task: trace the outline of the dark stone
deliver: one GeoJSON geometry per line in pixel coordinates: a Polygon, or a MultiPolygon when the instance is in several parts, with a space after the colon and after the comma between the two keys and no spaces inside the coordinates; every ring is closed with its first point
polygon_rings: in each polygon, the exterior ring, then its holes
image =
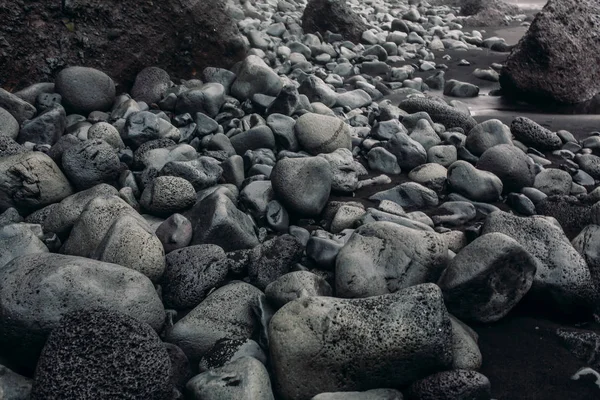
{"type": "Polygon", "coordinates": [[[40,357],[36,370],[31,396],[31,400],[42,400],[72,398],[95,400],[103,398],[166,400],[171,392],[170,378],[171,372],[171,364],[169,356],[159,337],[150,326],[118,312],[101,309],[74,312],[64,317],[58,326],[50,335],[40,357]]]}
{"type": "Polygon", "coordinates": [[[315,33],[319,32],[323,34],[327,31],[341,34],[344,39],[357,43],[361,41],[362,33],[369,28],[355,12],[347,5],[346,0],[310,0],[305,9],[302,18],[302,27],[306,33],[315,33]]]}
{"type": "Polygon", "coordinates": [[[415,382],[409,387],[408,396],[408,400],[456,400],[460,399],[479,400],[490,400],[491,396],[491,387],[489,379],[483,375],[475,371],[465,370],[453,370],[441,372],[415,382]]]}
{"type": "Polygon", "coordinates": [[[434,122],[443,124],[447,130],[457,127],[462,128],[464,132],[469,132],[478,123],[471,116],[445,103],[426,98],[413,97],[405,100],[400,103],[399,107],[403,110],[409,113],[415,113],[423,111],[428,113],[431,118],[434,122]]]}
{"type": "Polygon", "coordinates": [[[254,248],[251,252],[248,261],[248,268],[250,283],[262,290],[269,284],[291,271],[292,267],[301,260],[304,250],[304,246],[292,235],[285,234],[268,241],[254,248]]]}
{"type": "Polygon", "coordinates": [[[56,105],[35,118],[24,122],[16,140],[20,143],[30,142],[38,144],[54,145],[60,138],[64,132],[66,127],[66,114],[64,108],[60,105],[56,105]]]}
{"type": "Polygon", "coordinates": [[[537,203],[535,207],[538,214],[551,216],[557,219],[567,236],[572,239],[580,233],[582,229],[588,225],[592,224],[592,214],[590,205],[581,203],[576,197],[567,195],[562,195],[558,196],[549,196],[537,203]]]}

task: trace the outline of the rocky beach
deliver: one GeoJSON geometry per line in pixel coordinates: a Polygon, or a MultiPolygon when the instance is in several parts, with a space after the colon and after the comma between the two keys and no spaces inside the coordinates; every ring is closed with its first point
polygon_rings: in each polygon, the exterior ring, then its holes
{"type": "Polygon", "coordinates": [[[0,1],[0,249],[0,400],[178,400],[588,400],[600,398],[600,54],[600,3],[590,0],[178,0],[123,2],[118,0],[0,1]]]}

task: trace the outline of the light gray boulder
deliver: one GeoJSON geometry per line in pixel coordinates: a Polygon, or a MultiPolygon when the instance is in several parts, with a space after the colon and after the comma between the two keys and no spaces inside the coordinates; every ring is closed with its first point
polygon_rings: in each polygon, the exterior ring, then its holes
{"type": "Polygon", "coordinates": [[[181,212],[191,207],[196,202],[196,192],[193,185],[188,181],[182,178],[173,176],[159,176],[154,179],[151,184],[145,187],[140,199],[140,204],[151,213],[160,216],[167,216],[177,212],[181,212]]]}
{"type": "Polygon", "coordinates": [[[6,110],[0,106],[0,136],[5,136],[15,140],[19,134],[19,130],[20,126],[18,121],[6,110]]]}
{"type": "Polygon", "coordinates": [[[465,161],[460,160],[453,163],[448,169],[447,181],[451,189],[473,201],[482,202],[493,202],[498,200],[501,195],[503,187],[502,181],[493,173],[477,169],[477,168],[465,161]]]}
{"type": "Polygon", "coordinates": [[[408,393],[411,399],[420,400],[445,400],[472,399],[491,400],[491,385],[489,379],[485,376],[475,371],[467,370],[451,370],[437,373],[413,383],[409,388],[408,393]]]}
{"type": "Polygon", "coordinates": [[[350,298],[375,296],[395,292],[402,289],[424,283],[437,281],[448,262],[448,251],[447,244],[439,234],[410,228],[389,222],[374,222],[357,228],[348,241],[340,251],[336,259],[335,272],[336,296],[350,298]]]}
{"type": "Polygon", "coordinates": [[[352,152],[345,148],[340,148],[331,153],[325,154],[319,154],[319,156],[325,159],[329,163],[332,175],[332,190],[339,192],[350,193],[356,190],[359,184],[359,176],[364,175],[368,173],[360,163],[354,160],[352,152]]]}
{"type": "Polygon", "coordinates": [[[426,162],[427,160],[427,152],[421,143],[413,139],[407,134],[403,132],[396,132],[386,144],[384,148],[395,156],[396,156],[398,164],[401,168],[410,170],[426,162]]]}
{"type": "Polygon", "coordinates": [[[278,75],[259,57],[255,55],[249,55],[241,64],[237,72],[236,70],[237,78],[231,87],[231,94],[235,97],[241,100],[249,99],[253,95],[258,93],[274,97],[276,97],[283,88],[283,84],[278,75]]]}
{"type": "Polygon", "coordinates": [[[439,199],[436,192],[416,182],[405,182],[393,188],[376,193],[368,198],[371,200],[380,200],[378,201],[388,200],[406,208],[426,208],[436,206],[438,205],[439,199]]]}
{"type": "Polygon", "coordinates": [[[523,152],[520,148],[511,144],[500,144],[490,148],[483,153],[477,162],[476,167],[481,170],[484,170],[492,173],[502,180],[504,192],[519,192],[522,188],[533,186],[534,180],[537,172],[534,163],[528,155],[523,152]]]}
{"type": "Polygon", "coordinates": [[[324,153],[330,153],[340,148],[352,149],[349,126],[345,122],[338,118],[314,113],[306,113],[297,120],[294,127],[295,133],[301,148],[313,155],[324,153]]]}
{"type": "Polygon", "coordinates": [[[217,184],[223,172],[219,162],[215,159],[211,157],[202,156],[191,160],[175,160],[166,163],[160,171],[160,176],[173,176],[182,178],[190,182],[196,191],[214,186],[217,184]]]}
{"type": "Polygon", "coordinates": [[[452,362],[452,328],[439,288],[432,283],[412,287],[392,294],[360,299],[342,299],[323,297],[309,297],[296,300],[285,305],[272,318],[269,327],[270,349],[276,392],[283,399],[309,399],[319,393],[363,390],[386,387],[398,387],[435,372],[449,368],[452,362]]]}
{"type": "Polygon", "coordinates": [[[279,308],[290,302],[303,297],[320,296],[332,296],[332,288],[323,277],[307,271],[296,271],[285,274],[269,284],[265,290],[265,294],[268,300],[278,308],[279,308]]]}
{"type": "Polygon", "coordinates": [[[512,136],[510,128],[497,119],[490,119],[475,126],[472,130],[468,132],[465,144],[468,150],[473,154],[480,157],[484,152],[490,148],[500,144],[512,144],[512,136]]]}
{"type": "Polygon", "coordinates": [[[93,68],[78,66],[74,66],[63,69],[56,77],[55,82],[55,91],[62,96],[63,103],[68,110],[86,115],[93,111],[105,111],[109,110],[115,100],[116,91],[114,82],[108,75],[101,71],[93,68]]]}
{"type": "MultiPolygon", "coordinates": [[[[36,225],[31,226],[30,224],[22,223],[10,224],[0,227],[0,268],[19,256],[31,254],[44,253],[49,252],[47,247],[34,232],[36,225]]],[[[41,227],[38,225],[40,235],[41,233],[41,227]]]]}
{"type": "Polygon", "coordinates": [[[477,333],[472,329],[452,315],[450,313],[451,324],[452,322],[453,346],[453,358],[452,369],[458,369],[479,370],[482,364],[482,355],[477,343],[478,339],[477,333]]]}
{"type": "Polygon", "coordinates": [[[566,195],[570,194],[573,183],[573,180],[570,174],[566,171],[555,168],[548,168],[543,170],[535,176],[534,185],[532,186],[549,196],[558,195],[566,195]]]}

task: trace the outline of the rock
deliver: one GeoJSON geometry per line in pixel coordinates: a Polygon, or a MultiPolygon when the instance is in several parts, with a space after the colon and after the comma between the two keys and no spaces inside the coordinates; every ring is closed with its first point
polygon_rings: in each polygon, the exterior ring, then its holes
{"type": "Polygon", "coordinates": [[[66,126],[66,116],[64,107],[57,105],[32,119],[24,122],[17,138],[17,141],[22,144],[26,142],[29,142],[41,145],[54,145],[64,133],[66,126]]]}
{"type": "Polygon", "coordinates": [[[596,39],[591,32],[598,28],[598,22],[588,16],[600,13],[600,6],[597,2],[589,0],[581,1],[568,0],[560,2],[552,1],[537,14],[525,36],[512,51],[502,70],[500,80],[504,93],[539,102],[579,103],[589,100],[600,91],[600,75],[597,71],[588,69],[587,66],[597,64],[600,60],[598,55],[596,39]],[[573,33],[567,38],[561,34],[565,30],[573,33]]]}
{"type": "Polygon", "coordinates": [[[196,193],[192,184],[186,180],[182,178],[171,176],[161,176],[154,179],[151,184],[144,189],[140,199],[140,204],[151,213],[160,216],[167,216],[177,212],[181,212],[191,207],[196,202],[196,193]]]}
{"type": "Polygon", "coordinates": [[[25,148],[9,137],[7,136],[0,135],[0,158],[2,158],[17,154],[24,153],[27,151],[25,148]]]}
{"type": "Polygon", "coordinates": [[[417,400],[445,400],[472,399],[491,400],[491,385],[489,379],[485,376],[475,371],[463,370],[454,370],[450,371],[441,372],[415,382],[409,387],[409,398],[417,400]]]}
{"type": "Polygon", "coordinates": [[[3,395],[5,400],[29,400],[32,386],[32,380],[18,374],[3,365],[0,365],[0,391],[3,395]]]}
{"type": "Polygon", "coordinates": [[[428,113],[434,123],[440,123],[448,129],[456,127],[462,128],[464,132],[468,132],[476,126],[477,122],[469,115],[451,106],[441,102],[421,97],[411,97],[401,102],[399,106],[401,109],[409,113],[414,113],[423,111],[428,113]]]}
{"type": "Polygon", "coordinates": [[[385,149],[396,156],[398,164],[401,168],[410,170],[426,162],[427,160],[427,153],[422,144],[414,140],[404,132],[396,132],[385,145],[385,149]]]}
{"type": "Polygon", "coordinates": [[[370,150],[367,154],[367,159],[370,169],[392,175],[397,175],[401,173],[401,169],[398,163],[396,156],[391,153],[383,147],[375,147],[370,150]]]}
{"type": "Polygon", "coordinates": [[[247,262],[249,282],[256,287],[263,290],[270,284],[291,271],[292,267],[297,263],[301,261],[305,248],[293,235],[287,235],[278,236],[265,242],[251,250],[247,262]]]}
{"type": "Polygon", "coordinates": [[[428,282],[436,282],[448,262],[448,252],[447,245],[437,233],[420,231],[389,222],[374,222],[357,228],[348,241],[340,251],[336,259],[335,270],[336,296],[350,298],[367,297],[390,293],[409,287],[428,282]]]}
{"type": "Polygon", "coordinates": [[[245,57],[246,47],[234,21],[227,10],[227,1],[215,0],[182,3],[178,1],[168,0],[154,7],[144,9],[115,0],[82,0],[65,2],[61,7],[49,3],[29,4],[22,0],[18,0],[12,12],[3,12],[0,16],[6,24],[0,31],[13,49],[22,49],[23,53],[16,54],[8,58],[4,57],[0,63],[0,70],[5,71],[0,79],[0,87],[23,87],[32,82],[51,82],[63,65],[80,65],[99,68],[119,83],[121,90],[131,87],[137,74],[146,66],[157,66],[177,77],[190,77],[210,66],[228,68],[245,57]],[[19,23],[28,19],[45,21],[43,29],[34,31],[19,23]],[[65,28],[64,17],[68,19],[73,29],[65,28]],[[123,57],[123,54],[136,54],[134,58],[123,57]],[[80,38],[87,38],[84,45],[80,38]],[[61,38],[60,43],[56,41],[57,36],[61,38]],[[167,53],[163,49],[173,49],[167,53]]]}
{"type": "Polygon", "coordinates": [[[272,130],[267,125],[261,125],[240,133],[230,138],[231,143],[235,151],[239,155],[244,155],[249,150],[255,150],[265,148],[275,150],[276,146],[275,137],[272,130]]]}
{"type": "Polygon", "coordinates": [[[478,370],[482,364],[482,356],[477,343],[478,337],[477,333],[455,317],[450,315],[452,325],[453,339],[453,362],[452,369],[459,369],[478,370]]]}
{"type": "Polygon", "coordinates": [[[558,135],[545,128],[533,121],[525,117],[516,117],[511,124],[511,130],[516,139],[529,146],[532,146],[539,150],[554,150],[560,148],[562,145],[562,141],[558,135]]]}
{"type": "Polygon", "coordinates": [[[277,393],[284,399],[308,399],[320,393],[400,386],[449,367],[452,361],[452,330],[439,288],[432,284],[416,286],[391,294],[361,299],[342,299],[322,297],[309,297],[296,300],[287,304],[274,315],[269,326],[270,350],[277,393]]]}
{"type": "Polygon", "coordinates": [[[254,315],[253,308],[258,306],[260,299],[264,294],[258,289],[249,284],[241,282],[233,282],[214,291],[203,301],[189,313],[175,324],[167,333],[166,341],[175,344],[181,348],[192,362],[196,362],[218,342],[223,339],[249,339],[258,326],[258,322],[254,315]]]}
{"type": "Polygon", "coordinates": [[[411,180],[437,192],[442,191],[446,186],[447,169],[442,165],[434,163],[427,163],[416,167],[409,172],[408,176],[411,180]]]}
{"type": "Polygon", "coordinates": [[[448,175],[447,177],[448,183],[452,189],[461,194],[474,201],[483,202],[493,202],[498,200],[502,192],[503,186],[502,181],[495,175],[489,172],[477,169],[467,162],[458,160],[448,168],[448,175]]]}
{"type": "Polygon", "coordinates": [[[62,160],[62,165],[65,173],[71,182],[79,189],[87,189],[102,183],[114,183],[121,171],[121,166],[118,154],[115,149],[103,140],[95,139],[83,142],[78,145],[68,148],[63,155],[62,160]]]}
{"type": "Polygon", "coordinates": [[[570,193],[573,180],[571,176],[568,172],[555,168],[549,168],[543,170],[535,176],[534,187],[549,196],[558,195],[567,195],[570,193]]]}
{"type": "Polygon", "coordinates": [[[277,198],[291,211],[308,216],[315,216],[320,214],[329,198],[333,176],[332,175],[329,163],[324,159],[320,157],[308,157],[306,158],[286,158],[278,161],[271,174],[271,180],[274,192],[277,198]]]}
{"type": "Polygon", "coordinates": [[[201,156],[188,161],[168,161],[160,171],[160,175],[167,176],[180,177],[191,183],[195,191],[208,188],[215,186],[223,174],[223,170],[216,159],[209,157],[201,156]]]}
{"type": "Polygon", "coordinates": [[[307,271],[294,271],[281,276],[276,280],[267,285],[265,292],[266,298],[278,308],[282,307],[286,304],[299,298],[315,296],[332,296],[332,289],[325,279],[320,276],[307,271]]]}
{"type": "Polygon", "coordinates": [[[302,16],[302,27],[305,33],[315,33],[319,32],[324,35],[328,31],[339,34],[345,39],[355,43],[359,43],[363,33],[369,28],[362,20],[360,16],[351,9],[344,0],[310,0],[307,5],[302,16]]]}
{"type": "Polygon", "coordinates": [[[223,284],[227,276],[229,265],[227,261],[225,252],[219,246],[209,244],[185,247],[167,254],[165,272],[160,283],[163,290],[163,301],[167,307],[178,309],[192,309],[202,302],[211,290],[223,284]]]}
{"type": "Polygon", "coordinates": [[[56,77],[55,84],[55,91],[62,96],[62,101],[66,109],[72,112],[86,115],[93,111],[106,111],[110,109],[115,99],[116,90],[115,85],[112,79],[102,71],[92,68],[76,66],[63,69],[56,77]]]}
{"type": "Polygon", "coordinates": [[[72,256],[45,253],[24,256],[17,258],[0,270],[1,315],[0,332],[0,341],[9,355],[21,364],[30,366],[35,363],[47,337],[53,329],[57,327],[62,317],[70,312],[82,309],[87,311],[99,307],[104,307],[124,313],[140,321],[148,324],[157,331],[161,329],[165,318],[164,308],[150,280],[139,272],[118,265],[72,256]]]}
{"type": "Polygon", "coordinates": [[[339,94],[337,98],[336,106],[341,107],[346,107],[352,110],[356,109],[370,105],[373,101],[371,97],[368,93],[361,89],[354,90],[339,94]]]}
{"type": "Polygon", "coordinates": [[[43,350],[37,366],[31,396],[31,400],[64,397],[83,399],[92,399],[117,396],[124,399],[134,399],[143,398],[161,400],[171,393],[170,381],[171,364],[169,356],[158,335],[150,326],[120,312],[106,309],[79,311],[66,315],[51,334],[43,350]]]}
{"type": "Polygon", "coordinates": [[[267,204],[266,213],[266,218],[267,222],[272,229],[278,232],[284,232],[288,231],[290,221],[289,220],[289,214],[277,200],[272,200],[267,204]]]}
{"type": "Polygon", "coordinates": [[[306,113],[297,119],[294,129],[299,143],[301,147],[312,155],[316,155],[322,153],[330,153],[340,148],[344,148],[351,149],[352,147],[348,125],[338,118],[312,113],[306,113]]]}
{"type": "Polygon", "coordinates": [[[393,188],[375,194],[369,197],[370,200],[390,200],[402,207],[419,209],[437,206],[439,201],[437,194],[432,190],[416,182],[406,182],[393,188]]]}
{"type": "Polygon", "coordinates": [[[537,270],[531,290],[532,294],[540,296],[546,300],[550,300],[565,310],[576,310],[581,311],[595,301],[596,295],[589,269],[584,259],[571,245],[562,230],[555,221],[546,217],[519,217],[501,211],[491,213],[486,219],[481,231],[482,235],[494,232],[504,233],[519,242],[535,259],[537,270]]]}
{"type": "Polygon", "coordinates": [[[334,216],[331,222],[329,229],[333,233],[340,233],[346,229],[352,229],[361,217],[363,217],[365,213],[364,207],[356,205],[356,206],[349,204],[344,204],[339,207],[334,216]]]}
{"type": "Polygon", "coordinates": [[[410,134],[410,138],[422,144],[426,151],[433,146],[441,144],[441,140],[435,131],[430,122],[425,119],[419,119],[410,134]]]}
{"type": "Polygon", "coordinates": [[[442,275],[438,283],[444,295],[444,299],[449,311],[462,319],[485,323],[494,322],[504,317],[525,295],[531,287],[536,271],[536,262],[529,252],[515,240],[501,233],[491,233],[479,237],[464,248],[450,261],[447,268],[442,275]]]}
{"type": "Polygon", "coordinates": [[[242,100],[250,99],[253,94],[259,93],[270,96],[276,97],[283,88],[283,84],[276,73],[259,57],[254,55],[249,55],[241,64],[237,73],[237,78],[234,82],[231,88],[231,94],[235,97],[242,100]]]}
{"type": "Polygon", "coordinates": [[[468,133],[465,144],[468,150],[476,156],[480,156],[487,150],[497,145],[504,144],[512,144],[512,137],[510,128],[497,119],[490,119],[477,125],[468,133]]]}
{"type": "Polygon", "coordinates": [[[27,224],[14,223],[0,227],[0,268],[19,256],[31,254],[45,253],[50,252],[43,241],[34,232],[34,227],[27,224]]]}
{"type": "Polygon", "coordinates": [[[258,343],[250,339],[224,339],[217,342],[201,359],[199,365],[199,371],[204,372],[225,366],[225,365],[244,357],[252,357],[266,365],[267,359],[266,355],[258,343]]]}
{"type": "Polygon", "coordinates": [[[269,378],[269,374],[265,366],[258,360],[252,357],[242,357],[219,368],[215,368],[196,376],[189,381],[186,386],[187,390],[192,394],[195,399],[217,400],[227,398],[245,400],[273,400],[274,398],[271,388],[271,383],[269,378]]]}
{"type": "Polygon", "coordinates": [[[193,232],[191,222],[181,214],[175,213],[169,217],[162,223],[158,227],[155,232],[156,235],[163,245],[166,254],[176,250],[187,247],[191,241],[193,232]]]}
{"type": "Polygon", "coordinates": [[[0,158],[0,211],[4,212],[7,208],[15,207],[18,211],[26,213],[60,201],[73,193],[70,183],[50,157],[40,152],[25,152],[0,158]]]}
{"type": "Polygon", "coordinates": [[[232,201],[225,194],[215,191],[201,201],[197,202],[188,213],[188,219],[192,222],[194,232],[191,243],[192,245],[203,244],[214,244],[220,246],[226,251],[232,251],[242,249],[252,248],[258,244],[258,239],[254,230],[254,224],[250,217],[238,209],[232,201]]]}
{"type": "Polygon", "coordinates": [[[463,226],[475,219],[477,214],[475,206],[471,203],[467,201],[447,201],[439,206],[430,217],[435,225],[454,226],[458,227],[463,226]]]}
{"type": "Polygon", "coordinates": [[[402,393],[394,389],[374,389],[362,392],[344,392],[322,393],[312,398],[311,400],[403,400],[402,393]]]}
{"type": "Polygon", "coordinates": [[[359,183],[358,179],[359,175],[367,175],[367,172],[363,166],[353,158],[353,153],[349,150],[345,148],[340,148],[331,153],[319,154],[319,157],[323,158],[328,161],[332,176],[332,183],[331,187],[332,191],[347,193],[353,193],[358,187],[359,183]]]}
{"type": "Polygon", "coordinates": [[[484,152],[479,159],[476,165],[478,169],[491,172],[502,180],[504,192],[519,192],[522,188],[533,186],[536,174],[535,166],[532,160],[521,150],[517,147],[510,144],[501,144],[492,147],[484,152]]]}
{"type": "Polygon", "coordinates": [[[149,105],[159,102],[170,87],[171,81],[169,74],[163,69],[156,67],[146,67],[136,75],[135,81],[131,90],[131,94],[134,100],[147,103],[149,105]]]}
{"type": "MultiPolygon", "coordinates": [[[[19,126],[25,121],[33,118],[37,111],[33,105],[25,101],[19,97],[1,88],[0,89],[0,107],[10,114],[16,121],[19,126]]],[[[2,122],[8,123],[12,123],[8,118],[4,117],[2,122]]]]}
{"type": "Polygon", "coordinates": [[[476,97],[479,95],[479,87],[475,85],[465,82],[458,81],[453,79],[450,79],[445,82],[443,93],[447,96],[457,97],[461,98],[476,97]]]}
{"type": "Polygon", "coordinates": [[[132,145],[134,149],[139,147],[146,142],[159,139],[171,139],[178,142],[180,138],[180,131],[168,122],[157,115],[148,111],[139,111],[131,114],[127,117],[122,137],[125,142],[132,145]]]}
{"type": "Polygon", "coordinates": [[[294,128],[296,121],[292,118],[282,114],[270,114],[267,119],[267,124],[273,132],[275,139],[278,148],[295,152],[299,150],[299,144],[295,134],[294,128]]]}
{"type": "Polygon", "coordinates": [[[557,220],[567,236],[571,238],[575,236],[586,226],[594,222],[594,217],[593,207],[580,201],[577,197],[568,195],[557,195],[547,197],[535,204],[535,209],[538,214],[545,215],[553,217],[557,220]]]}
{"type": "Polygon", "coordinates": [[[118,130],[112,125],[106,122],[100,122],[91,126],[88,131],[88,139],[98,139],[102,140],[106,142],[110,145],[117,150],[121,150],[125,148],[125,146],[122,140],[118,130]]]}
{"type": "Polygon", "coordinates": [[[175,112],[178,114],[183,114],[187,113],[194,115],[199,112],[204,114],[212,118],[216,117],[225,101],[225,87],[219,83],[207,83],[196,89],[187,90],[179,95],[175,106],[175,112]]]}

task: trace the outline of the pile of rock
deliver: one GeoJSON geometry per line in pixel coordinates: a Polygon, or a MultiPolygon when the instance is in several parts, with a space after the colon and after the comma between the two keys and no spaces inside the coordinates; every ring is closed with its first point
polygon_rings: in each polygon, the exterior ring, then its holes
{"type": "Polygon", "coordinates": [[[348,3],[365,27],[358,42],[351,42],[340,32],[302,33],[303,0],[232,3],[229,9],[251,47],[250,54],[229,70],[207,66],[197,78],[178,82],[164,69],[152,66],[138,73],[130,93],[118,93],[113,78],[98,69],[79,66],[62,69],[53,83],[39,83],[15,93],[0,89],[0,295],[0,360],[33,380],[8,371],[0,375],[0,393],[10,393],[15,399],[97,398],[204,399],[403,399],[491,399],[491,382],[477,371],[483,363],[475,332],[464,323],[491,323],[505,317],[527,294],[565,312],[598,312],[598,212],[600,165],[596,135],[578,143],[568,131],[553,133],[527,118],[516,118],[510,127],[495,119],[479,123],[464,108],[425,93],[428,87],[414,70],[445,67],[434,62],[441,50],[489,45],[479,33],[463,34],[450,8],[380,1],[348,3]],[[562,228],[575,214],[583,222],[572,245],[562,228]],[[398,105],[383,98],[394,90],[407,98],[398,105]],[[550,152],[566,166],[559,170],[547,156],[550,152]],[[350,202],[346,197],[365,193],[368,186],[370,196],[350,202]]]}

